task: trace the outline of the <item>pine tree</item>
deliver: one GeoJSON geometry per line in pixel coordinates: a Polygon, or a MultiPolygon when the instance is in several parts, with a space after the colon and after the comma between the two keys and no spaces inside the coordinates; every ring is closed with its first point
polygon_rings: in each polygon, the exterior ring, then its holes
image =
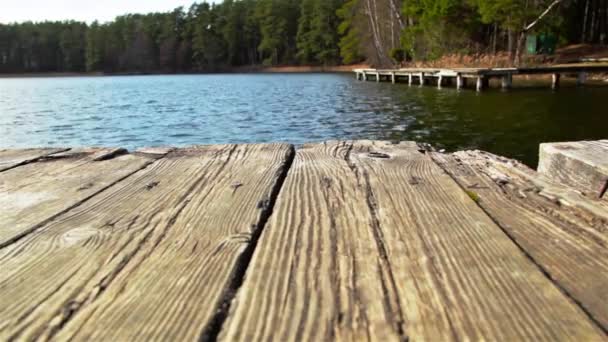
{"type": "Polygon", "coordinates": [[[258,48],[265,58],[264,63],[270,65],[293,62],[293,58],[296,54],[296,38],[298,27],[298,21],[300,5],[298,0],[258,0],[256,5],[255,16],[259,24],[261,35],[261,41],[258,48]]]}
{"type": "Polygon", "coordinates": [[[359,27],[357,25],[357,19],[359,15],[358,4],[359,6],[359,0],[347,0],[340,8],[337,12],[337,14],[341,22],[338,26],[338,32],[341,36],[338,44],[340,51],[340,55],[344,64],[349,64],[361,61],[363,58],[361,51],[361,35],[359,27]]]}
{"type": "Polygon", "coordinates": [[[226,50],[225,43],[221,34],[220,19],[210,4],[204,2],[195,6],[194,18],[192,22],[193,28],[192,46],[193,48],[193,59],[200,70],[215,70],[222,66],[225,62],[226,50]]]}
{"type": "Polygon", "coordinates": [[[336,13],[339,7],[339,1],[335,0],[316,0],[315,3],[311,28],[313,38],[316,43],[314,53],[317,61],[325,65],[338,63],[339,53],[337,44],[339,40],[337,30],[338,22],[338,18],[336,13]]]}
{"type": "Polygon", "coordinates": [[[339,54],[338,47],[338,31],[337,33],[338,19],[336,12],[339,7],[339,2],[335,0],[302,0],[297,38],[298,58],[305,63],[336,64],[339,54]]]}
{"type": "Polygon", "coordinates": [[[298,52],[297,57],[303,64],[312,63],[317,50],[315,38],[313,32],[312,24],[315,7],[317,0],[302,0],[300,11],[300,16],[298,24],[298,30],[296,39],[298,52]]]}

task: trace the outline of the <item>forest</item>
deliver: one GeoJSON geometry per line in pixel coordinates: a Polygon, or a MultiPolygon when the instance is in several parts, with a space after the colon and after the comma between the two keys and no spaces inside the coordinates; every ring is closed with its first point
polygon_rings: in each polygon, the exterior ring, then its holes
{"type": "Polygon", "coordinates": [[[604,0],[225,0],[220,4],[195,3],[189,9],[179,8],[167,13],[133,14],[122,15],[109,22],[32,22],[0,24],[0,73],[54,72],[163,73],[219,71],[241,66],[310,65],[334,65],[366,62],[375,66],[395,65],[407,60],[434,60],[446,54],[469,54],[509,52],[516,64],[526,35],[533,32],[551,35],[562,45],[575,43],[608,44],[608,1],[604,0]]]}

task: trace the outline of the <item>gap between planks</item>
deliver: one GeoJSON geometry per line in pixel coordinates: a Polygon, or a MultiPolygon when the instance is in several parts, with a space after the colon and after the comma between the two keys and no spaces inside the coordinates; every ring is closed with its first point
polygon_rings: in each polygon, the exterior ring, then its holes
{"type": "Polygon", "coordinates": [[[267,223],[273,212],[278,197],[283,187],[284,182],[295,158],[295,149],[293,145],[290,145],[290,151],[284,164],[279,168],[279,176],[271,191],[271,194],[267,204],[264,207],[256,227],[252,233],[250,242],[238,259],[230,281],[225,290],[221,296],[222,297],[215,311],[216,313],[209,323],[204,327],[200,336],[199,340],[204,341],[216,341],[219,334],[227,318],[231,304],[243,283],[246,273],[260,238],[267,223]]]}

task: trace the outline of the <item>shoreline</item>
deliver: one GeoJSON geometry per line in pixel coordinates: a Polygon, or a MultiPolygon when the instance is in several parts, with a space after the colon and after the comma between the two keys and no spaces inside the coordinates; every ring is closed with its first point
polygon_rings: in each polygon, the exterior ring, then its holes
{"type": "Polygon", "coordinates": [[[147,76],[170,75],[200,75],[223,74],[254,74],[277,73],[292,73],[296,74],[313,73],[349,73],[358,68],[369,68],[368,64],[356,64],[354,65],[328,66],[277,66],[273,67],[253,66],[246,66],[224,69],[220,69],[216,71],[198,72],[122,72],[115,73],[95,72],[46,72],[24,73],[8,73],[4,74],[0,73],[0,79],[19,78],[51,78],[74,77],[97,77],[120,76],[147,76]]]}

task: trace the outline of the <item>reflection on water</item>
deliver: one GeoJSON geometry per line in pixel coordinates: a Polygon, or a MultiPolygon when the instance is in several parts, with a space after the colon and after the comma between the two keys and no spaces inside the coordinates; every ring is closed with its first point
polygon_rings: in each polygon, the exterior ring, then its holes
{"type": "Polygon", "coordinates": [[[371,139],[410,140],[430,143],[437,147],[449,150],[476,148],[519,159],[531,165],[536,163],[539,142],[608,138],[608,87],[563,88],[555,93],[547,88],[517,89],[507,92],[492,90],[479,94],[471,90],[459,91],[452,88],[412,87],[402,84],[359,82],[350,74],[251,74],[247,75],[203,75],[0,79],[0,147],[65,146],[121,146],[132,149],[143,146],[282,141],[298,144],[320,140],[362,138],[371,139]]]}

